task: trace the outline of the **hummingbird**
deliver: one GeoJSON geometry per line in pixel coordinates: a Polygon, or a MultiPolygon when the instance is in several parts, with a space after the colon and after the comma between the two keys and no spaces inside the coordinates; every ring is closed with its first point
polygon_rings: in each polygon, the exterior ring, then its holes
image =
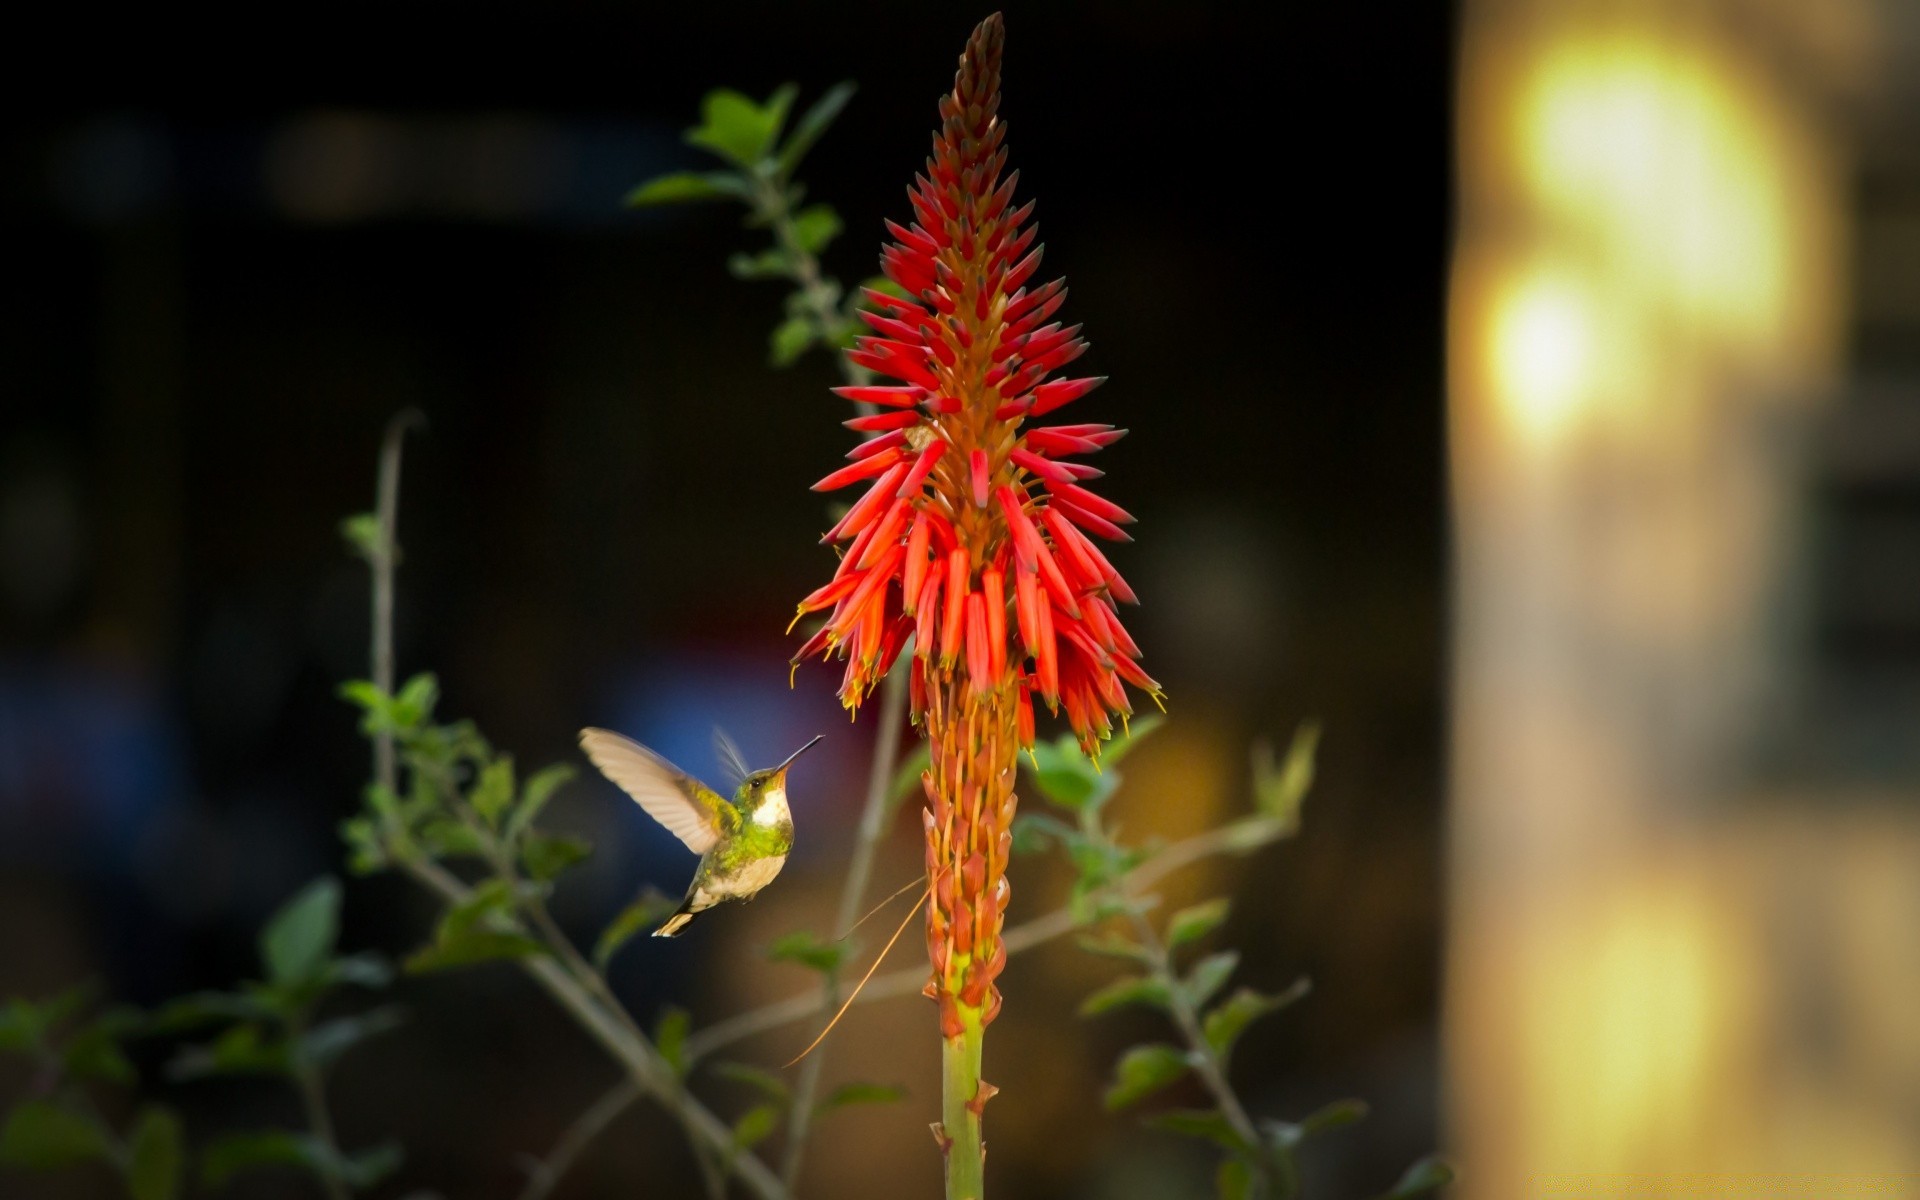
{"type": "Polygon", "coordinates": [[[701,859],[681,905],[652,935],[658,937],[676,937],[697,914],[726,900],[752,899],[780,873],[793,843],[793,824],[786,794],[786,774],[795,760],[823,738],[818,735],[775,767],[750,771],[732,742],[716,730],[716,742],[723,759],[740,779],[731,801],[636,741],[603,729],[587,728],[580,734],[581,747],[596,767],[701,859]]]}

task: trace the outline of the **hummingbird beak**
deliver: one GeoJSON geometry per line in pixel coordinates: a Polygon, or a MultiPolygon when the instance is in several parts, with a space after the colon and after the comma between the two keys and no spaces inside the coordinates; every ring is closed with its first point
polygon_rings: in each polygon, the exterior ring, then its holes
{"type": "Polygon", "coordinates": [[[818,735],[797,750],[775,768],[775,776],[783,776],[796,759],[823,739],[824,735],[818,735]]]}

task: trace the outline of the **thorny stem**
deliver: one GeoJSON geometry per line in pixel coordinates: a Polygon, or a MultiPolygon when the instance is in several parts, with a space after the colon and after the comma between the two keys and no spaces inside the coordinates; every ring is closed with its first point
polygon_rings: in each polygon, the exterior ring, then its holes
{"type": "Polygon", "coordinates": [[[959,1036],[942,1038],[942,1123],[934,1131],[946,1161],[946,1200],[980,1200],[984,1193],[984,1145],[981,1116],[984,1105],[981,1074],[984,1031],[979,1011],[962,1007],[963,1029],[959,1036]]]}
{"type": "MultiPolygon", "coordinates": [[[[598,973],[587,966],[564,936],[552,947],[557,957],[536,956],[518,960],[520,966],[593,1037],[630,1076],[639,1089],[659,1100],[682,1126],[692,1142],[710,1193],[718,1196],[725,1186],[714,1163],[724,1163],[758,1200],[787,1200],[788,1191],[766,1165],[751,1154],[735,1154],[731,1129],[689,1093],[649,1039],[640,1033],[598,973]]],[[[420,418],[408,411],[389,424],[380,465],[377,510],[382,535],[371,561],[374,603],[370,659],[374,683],[391,695],[394,672],[392,619],[401,445],[406,429],[420,418]]],[[[437,862],[409,854],[396,860],[419,884],[455,907],[472,899],[472,889],[437,862]]],[[[397,759],[391,731],[376,734],[374,762],[377,782],[390,790],[397,790],[397,759]]]]}
{"type": "Polygon", "coordinates": [[[545,1158],[529,1164],[529,1181],[519,1196],[519,1200],[544,1200],[589,1145],[642,1096],[641,1088],[631,1079],[622,1079],[573,1120],[545,1158]]]}
{"type": "MultiPolygon", "coordinates": [[[[1279,839],[1287,833],[1285,823],[1271,817],[1251,817],[1171,843],[1123,877],[1115,886],[1123,895],[1134,896],[1181,868],[1222,854],[1241,854],[1279,839]]],[[[810,1017],[820,1009],[825,989],[809,992],[728,1018],[690,1034],[686,1047],[688,1061],[696,1061],[730,1044],[810,1017]]],[[[1022,952],[1083,928],[1066,906],[1007,930],[1002,938],[1009,956],[1022,952]]],[[[854,1003],[863,1004],[919,993],[928,978],[925,969],[915,967],[875,977],[860,993],[854,1003]]]]}
{"type": "MultiPolygon", "coordinates": [[[[305,1022],[303,1018],[289,1022],[289,1040],[296,1048],[291,1057],[291,1071],[307,1121],[314,1137],[327,1152],[329,1161],[337,1162],[342,1160],[336,1133],[324,1094],[324,1084],[319,1071],[298,1048],[305,1030],[305,1022]]],[[[340,1178],[330,1171],[318,1171],[317,1175],[329,1200],[349,1200],[349,1192],[340,1178]]]]}

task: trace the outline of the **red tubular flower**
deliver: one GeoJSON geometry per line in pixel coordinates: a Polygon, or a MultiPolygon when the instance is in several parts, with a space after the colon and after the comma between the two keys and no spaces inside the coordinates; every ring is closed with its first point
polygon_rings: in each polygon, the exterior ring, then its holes
{"type": "Polygon", "coordinates": [[[833,605],[825,628],[801,652],[845,656],[842,703],[856,709],[912,636],[914,717],[931,743],[932,765],[926,776],[928,865],[933,888],[926,932],[943,1032],[952,1040],[991,1021],[1001,1002],[993,982],[1006,956],[1001,942],[1017,751],[1033,741],[1032,696],[1065,716],[1089,754],[1131,710],[1123,682],[1159,698],[1113,608],[1135,596],[1087,535],[1125,541],[1129,513],[1083,486],[1101,472],[1063,460],[1096,452],[1125,433],[1103,424],[1029,425],[1085,397],[1102,377],[1051,378],[1087,349],[1078,328],[1048,323],[1066,295],[1063,281],[1027,286],[1042,259],[1029,204],[1011,208],[1016,176],[1006,173],[1005,124],[998,117],[1003,24],[997,14],[978,26],[964,51],[924,172],[909,190],[913,224],[890,224],[881,267],[906,298],[870,290],[872,335],[857,338],[850,360],[898,384],[835,389],[848,399],[884,406],[884,411],[846,424],[897,442],[856,446],[851,462],[819,482],[821,490],[874,481],[826,540],[855,539],[841,562],[843,578],[807,597],[802,612],[833,605]]]}

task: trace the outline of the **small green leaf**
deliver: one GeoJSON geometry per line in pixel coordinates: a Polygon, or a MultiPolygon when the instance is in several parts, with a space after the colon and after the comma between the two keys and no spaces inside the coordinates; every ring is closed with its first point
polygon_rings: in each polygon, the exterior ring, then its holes
{"type": "Polygon", "coordinates": [[[1165,1011],[1172,1001],[1165,983],[1149,977],[1131,976],[1115,980],[1087,997],[1078,1008],[1079,1015],[1083,1017],[1098,1015],[1129,1005],[1140,1005],[1165,1011]]]}
{"type": "Polygon", "coordinates": [[[778,89],[763,106],[733,89],[717,89],[707,94],[702,104],[703,124],[686,133],[686,140],[742,167],[752,167],[772,149],[797,91],[791,84],[778,89]]]}
{"type": "Polygon", "coordinates": [[[386,1006],[353,1016],[334,1019],[315,1025],[301,1036],[297,1044],[299,1053],[306,1062],[317,1068],[328,1068],[345,1052],[362,1041],[400,1027],[404,1020],[402,1010],[393,1006],[386,1006]]]}
{"type": "Polygon", "coordinates": [[[597,941],[594,954],[595,963],[604,971],[613,957],[629,940],[657,923],[677,908],[677,902],[649,886],[608,925],[597,941]]]}
{"type": "Polygon", "coordinates": [[[75,1077],[125,1084],[134,1083],[136,1075],[135,1069],[121,1050],[120,1038],[131,1030],[139,1015],[131,1010],[123,1010],[102,1017],[77,1032],[66,1044],[62,1057],[66,1071],[75,1077]]]}
{"type": "Polygon", "coordinates": [[[1055,843],[1071,848],[1084,840],[1084,836],[1077,830],[1047,813],[1035,812],[1016,815],[1012,831],[1013,849],[1017,855],[1038,852],[1055,843]]]}
{"type": "Polygon", "coordinates": [[[930,766],[930,749],[925,742],[917,741],[903,758],[896,770],[888,791],[890,810],[895,809],[910,797],[922,792],[922,777],[930,766]]]}
{"type": "Polygon", "coordinates": [[[331,877],[321,877],[298,893],[270,918],[260,937],[260,952],[269,980],[275,984],[288,985],[306,982],[317,976],[333,953],[337,938],[341,890],[339,882],[331,877]]]}
{"type": "Polygon", "coordinates": [[[654,1031],[654,1040],[659,1053],[676,1075],[684,1078],[688,1065],[685,1055],[686,1041],[691,1029],[691,1018],[687,1010],[677,1007],[668,1007],[659,1018],[654,1031]]]}
{"type": "Polygon", "coordinates": [[[1305,996],[1310,990],[1310,983],[1304,978],[1297,981],[1283,993],[1269,996],[1249,988],[1240,988],[1206,1015],[1203,1024],[1204,1037],[1217,1056],[1223,1059],[1229,1057],[1237,1040],[1249,1025],[1258,1018],[1283,1009],[1305,996]]]}
{"type": "Polygon", "coordinates": [[[746,1151],[757,1145],[773,1132],[777,1127],[781,1111],[781,1107],[771,1104],[761,1104],[748,1109],[733,1126],[733,1143],[736,1151],[746,1151]]]}
{"type": "Polygon", "coordinates": [[[1346,1099],[1330,1103],[1297,1122],[1290,1124],[1300,1138],[1321,1134],[1355,1124],[1365,1119],[1369,1112],[1368,1105],[1357,1099],[1346,1099]]]}
{"type": "Polygon", "coordinates": [[[831,125],[856,91],[856,86],[849,80],[836,85],[825,93],[801,115],[778,155],[777,173],[782,180],[789,179],[807,153],[831,125]]]}
{"type": "Polygon", "coordinates": [[[358,556],[370,562],[376,561],[381,555],[383,540],[380,519],[376,513],[361,513],[345,518],[340,525],[341,535],[358,556]]]}
{"type": "Polygon", "coordinates": [[[1145,1118],[1144,1124],[1151,1128],[1176,1135],[1206,1141],[1228,1150],[1240,1153],[1250,1152],[1252,1148],[1223,1114],[1216,1110],[1169,1110],[1145,1118]]]}
{"type": "Polygon", "coordinates": [[[1164,725],[1166,719],[1156,713],[1131,723],[1124,736],[1109,740],[1101,752],[1101,761],[1103,769],[1117,765],[1124,758],[1140,743],[1164,725]]]}
{"type": "Polygon", "coordinates": [[[144,1108],[136,1119],[129,1138],[126,1174],[128,1190],[132,1200],[173,1200],[178,1195],[184,1156],[180,1119],[169,1109],[156,1105],[144,1108]]]}
{"type": "Polygon", "coordinates": [[[1230,902],[1227,898],[1218,898],[1176,911],[1169,920],[1167,936],[1169,948],[1177,948],[1199,940],[1217,928],[1229,916],[1230,902]]]}
{"type": "Polygon", "coordinates": [[[168,1076],[177,1080],[188,1080],[219,1076],[242,1075],[287,1075],[292,1069],[291,1047],[283,1038],[266,1034],[260,1027],[248,1023],[231,1027],[210,1043],[182,1047],[167,1067],[168,1076]]]}
{"type": "Polygon", "coordinates": [[[324,1177],[330,1175],[333,1164],[323,1148],[308,1136],[280,1130],[264,1130],[225,1134],[215,1139],[201,1154],[201,1179],[208,1188],[220,1188],[241,1171],[266,1166],[291,1166],[304,1168],[324,1177]]]}
{"type": "Polygon", "coordinates": [[[1027,768],[1036,786],[1049,801],[1062,807],[1077,810],[1102,801],[1113,786],[1081,751],[1072,737],[1063,737],[1055,742],[1035,741],[1027,768]]]}
{"type": "Polygon", "coordinates": [[[1145,1044],[1129,1048],[1117,1062],[1114,1079],[1103,1096],[1103,1105],[1110,1112],[1125,1108],[1163,1088],[1181,1077],[1190,1067],[1186,1058],[1176,1047],[1163,1044],[1145,1044]]]}
{"type": "Polygon", "coordinates": [[[586,859],[592,851],[592,844],[576,837],[535,833],[526,838],[521,851],[521,862],[528,876],[536,882],[549,882],[571,867],[586,859]]]}
{"type": "Polygon", "coordinates": [[[778,247],[771,247],[756,254],[736,253],[728,259],[728,270],[734,277],[745,280],[756,280],[772,278],[791,278],[794,273],[793,259],[786,251],[778,247]]]}
{"type": "Polygon", "coordinates": [[[815,1113],[823,1113],[858,1104],[893,1103],[905,1097],[907,1091],[901,1086],[858,1082],[852,1082],[839,1086],[815,1107],[815,1113]]]}
{"type": "Polygon", "coordinates": [[[1257,1194],[1255,1188],[1255,1174],[1247,1162],[1242,1159],[1236,1157],[1223,1160],[1216,1171],[1216,1189],[1218,1200],[1254,1200],[1257,1194]]]}
{"type": "Polygon", "coordinates": [[[787,1084],[776,1075],[761,1068],[739,1062],[723,1061],[713,1065],[712,1072],[721,1077],[755,1089],[770,1099],[784,1104],[790,1100],[791,1093],[787,1084]]]}
{"type": "Polygon", "coordinates": [[[255,995],[204,992],[180,997],[166,1003],[147,1022],[147,1032],[154,1034],[172,1034],[186,1032],[209,1025],[238,1021],[268,1020],[275,1015],[274,1009],[255,995]]]}
{"type": "Polygon", "coordinates": [[[53,1169],[109,1157],[108,1135],[90,1118],[53,1102],[30,1099],[19,1104],[8,1114],[4,1127],[0,1127],[0,1164],[32,1169],[53,1169]]]}
{"type": "Polygon", "coordinates": [[[774,961],[792,962],[823,973],[837,969],[848,953],[846,942],[823,942],[812,931],[800,930],[784,935],[771,944],[766,951],[768,958],[774,961]]]}
{"type": "Polygon", "coordinates": [[[408,679],[394,698],[394,715],[396,723],[403,729],[410,729],[431,718],[438,701],[440,693],[437,677],[431,673],[420,673],[408,679]]]}
{"type": "Polygon", "coordinates": [[[818,338],[818,329],[813,319],[805,316],[791,316],[773,329],[769,340],[771,365],[782,368],[792,365],[818,338]]]}
{"type": "Polygon", "coordinates": [[[792,230],[795,242],[806,252],[817,255],[823,251],[844,229],[843,223],[831,205],[822,203],[809,206],[794,214],[792,218],[792,230]]]}
{"type": "Polygon", "coordinates": [[[1407,1200],[1426,1195],[1455,1181],[1456,1173],[1449,1163],[1436,1157],[1428,1157],[1418,1161],[1406,1171],[1392,1189],[1381,1196],[1379,1200],[1407,1200]]]}
{"type": "Polygon", "coordinates": [[[377,953],[365,952],[333,959],[322,972],[322,979],[327,986],[346,984],[372,989],[384,988],[392,981],[393,971],[386,959],[377,953]]]}
{"type": "Polygon", "coordinates": [[[1080,947],[1087,952],[1107,957],[1119,958],[1137,962],[1148,962],[1152,957],[1145,948],[1123,935],[1115,933],[1098,937],[1084,936],[1077,939],[1080,947]]]}
{"type": "Polygon", "coordinates": [[[471,929],[457,936],[417,951],[406,960],[405,969],[410,974],[421,974],[495,961],[534,957],[544,953],[544,948],[538,941],[523,934],[485,929],[471,929]]]}
{"type": "Polygon", "coordinates": [[[1271,745],[1263,741],[1255,744],[1253,755],[1253,784],[1256,806],[1259,812],[1281,823],[1283,835],[1288,836],[1297,831],[1303,802],[1313,782],[1316,750],[1320,732],[1318,724],[1308,722],[1296,731],[1283,762],[1276,769],[1271,745]]]}
{"type": "Polygon", "coordinates": [[[507,824],[504,835],[511,842],[532,826],[556,791],[577,776],[577,769],[569,763],[555,763],[531,775],[522,786],[521,797],[507,824]]]}
{"type": "Polygon", "coordinates": [[[1182,983],[1182,990],[1190,1006],[1196,1010],[1202,1009],[1229,979],[1239,963],[1239,952],[1227,949],[1208,956],[1195,965],[1182,983]]]}
{"type": "Polygon", "coordinates": [[[468,801],[490,828],[497,828],[500,817],[512,802],[515,794],[515,776],[511,755],[503,755],[485,765],[468,793],[468,801]]]}
{"type": "Polygon", "coordinates": [[[420,841],[434,857],[477,856],[483,854],[485,847],[484,841],[477,830],[454,818],[442,816],[428,821],[419,831],[420,841]]]}
{"type": "Polygon", "coordinates": [[[641,208],[724,199],[744,199],[750,193],[745,181],[731,172],[679,172],[656,178],[634,188],[625,197],[626,207],[641,208]]]}

